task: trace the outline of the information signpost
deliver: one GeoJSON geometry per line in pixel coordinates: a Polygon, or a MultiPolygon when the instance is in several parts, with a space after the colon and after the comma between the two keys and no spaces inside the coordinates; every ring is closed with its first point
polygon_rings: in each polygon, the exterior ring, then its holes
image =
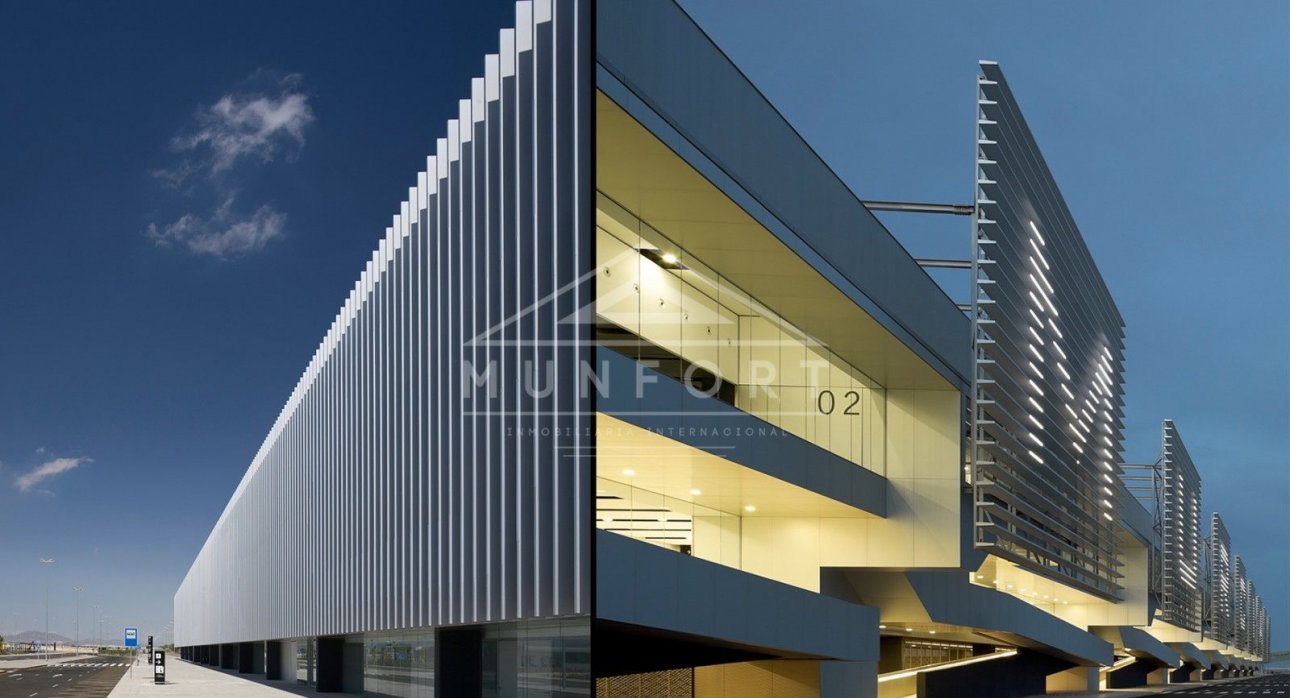
{"type": "Polygon", "coordinates": [[[137,628],[128,627],[124,629],[124,646],[127,648],[138,648],[138,632],[137,628]]]}
{"type": "Polygon", "coordinates": [[[162,650],[157,650],[152,653],[152,661],[154,668],[154,684],[165,684],[165,652],[162,650]]]}

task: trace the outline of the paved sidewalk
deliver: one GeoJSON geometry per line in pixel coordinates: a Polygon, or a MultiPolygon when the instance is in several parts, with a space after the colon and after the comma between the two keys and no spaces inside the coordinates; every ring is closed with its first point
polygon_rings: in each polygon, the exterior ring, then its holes
{"type": "Polygon", "coordinates": [[[160,685],[155,684],[151,672],[152,667],[141,660],[119,682],[107,698],[285,698],[290,697],[295,698],[298,694],[263,683],[246,679],[234,674],[194,664],[167,656],[167,683],[160,685]]]}

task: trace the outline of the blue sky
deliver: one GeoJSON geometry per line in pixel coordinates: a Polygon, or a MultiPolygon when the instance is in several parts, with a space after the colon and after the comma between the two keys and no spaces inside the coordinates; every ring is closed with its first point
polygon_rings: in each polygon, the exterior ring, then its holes
{"type": "Polygon", "coordinates": [[[94,604],[103,605],[114,637],[125,624],[158,629],[170,620],[173,593],[414,177],[497,38],[497,30],[513,22],[513,3],[310,3],[175,3],[156,1],[107,6],[92,2],[4,3],[0,11],[0,257],[0,387],[0,633],[43,628],[43,575],[36,558],[53,557],[51,629],[74,633],[74,585],[82,586],[82,633],[94,604]],[[79,459],[77,466],[19,489],[18,478],[59,459],[79,459]]]}
{"type": "MultiPolygon", "coordinates": [[[[1290,635],[1290,214],[1290,5],[1280,0],[1150,3],[989,1],[795,2],[790,16],[774,0],[685,0],[681,3],[861,198],[971,202],[976,61],[999,61],[1127,324],[1126,461],[1152,463],[1159,454],[1161,419],[1174,419],[1202,476],[1204,515],[1220,510],[1273,619],[1275,644],[1284,648],[1290,635]]],[[[917,256],[965,257],[970,238],[961,218],[890,214],[882,219],[917,256]]],[[[961,271],[939,276],[957,299],[968,297],[961,271]]]]}
{"type": "MultiPolygon", "coordinates": [[[[43,627],[41,557],[53,557],[51,630],[72,634],[74,585],[81,586],[83,636],[94,604],[105,606],[106,628],[160,629],[170,618],[171,596],[421,164],[511,13],[509,3],[386,2],[357,4],[185,3],[8,3],[0,12],[0,246],[0,387],[0,633],[43,627]]],[[[782,3],[691,0],[683,4],[862,197],[966,201],[970,195],[975,61],[1000,60],[1129,325],[1128,458],[1154,460],[1160,418],[1176,419],[1205,478],[1205,510],[1220,509],[1281,629],[1290,629],[1290,372],[1290,126],[1290,20],[1285,3],[1250,0],[1236,8],[1174,2],[1166,15],[1143,3],[797,3],[786,22],[782,3]]],[[[961,255],[968,242],[960,220],[885,219],[916,253],[961,255]]]]}

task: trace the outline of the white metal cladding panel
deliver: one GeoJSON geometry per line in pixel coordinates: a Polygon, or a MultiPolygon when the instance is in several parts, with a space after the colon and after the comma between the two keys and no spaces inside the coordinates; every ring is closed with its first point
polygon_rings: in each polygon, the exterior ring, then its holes
{"type": "Polygon", "coordinates": [[[1208,606],[1209,620],[1209,636],[1228,645],[1232,640],[1232,615],[1233,611],[1231,538],[1219,514],[1212,513],[1209,541],[1209,602],[1208,606]]]}
{"type": "Polygon", "coordinates": [[[589,191],[589,18],[586,0],[517,2],[516,28],[501,31],[499,54],[489,56],[465,99],[348,297],[175,595],[176,640],[180,646],[589,613],[589,407],[579,385],[579,365],[589,354],[587,326],[574,320],[590,299],[590,239],[584,194],[589,191]],[[470,382],[464,360],[479,374],[491,367],[496,393],[470,382]],[[523,390],[527,378],[540,390],[523,390]]]}
{"type": "Polygon", "coordinates": [[[974,368],[972,398],[972,471],[975,499],[975,544],[1031,570],[1110,600],[1118,597],[1121,566],[1116,517],[1122,447],[1123,369],[1123,321],[998,66],[984,61],[978,83],[977,155],[972,314],[974,338],[974,368]]]}
{"type": "Polygon", "coordinates": [[[1246,568],[1240,555],[1236,555],[1233,567],[1232,581],[1234,602],[1233,623],[1233,644],[1240,648],[1245,646],[1249,630],[1248,623],[1248,610],[1250,585],[1246,575],[1246,568]]]}
{"type": "Polygon", "coordinates": [[[1164,420],[1162,428],[1161,462],[1164,474],[1162,509],[1162,615],[1172,624],[1195,631],[1201,631],[1203,618],[1201,564],[1202,541],[1200,523],[1201,481],[1198,472],[1183,443],[1181,436],[1172,421],[1164,420]]]}

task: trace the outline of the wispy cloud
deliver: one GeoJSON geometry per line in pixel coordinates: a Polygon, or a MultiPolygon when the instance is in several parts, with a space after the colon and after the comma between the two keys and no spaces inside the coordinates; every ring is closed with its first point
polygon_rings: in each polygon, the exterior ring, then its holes
{"type": "Polygon", "coordinates": [[[47,461],[37,466],[30,471],[16,478],[15,485],[19,491],[26,493],[31,491],[35,486],[47,479],[72,470],[84,464],[89,463],[93,459],[83,458],[59,458],[47,461]]]}
{"type": "Polygon", "coordinates": [[[223,259],[235,257],[260,250],[270,241],[283,235],[287,216],[268,205],[263,205],[248,217],[240,218],[232,216],[229,206],[222,206],[209,217],[188,213],[171,223],[160,227],[155,224],[148,225],[147,236],[161,247],[180,246],[196,254],[204,254],[223,259]]]}
{"type": "Polygon", "coordinates": [[[293,156],[305,142],[304,129],[314,118],[307,95],[298,89],[302,79],[299,73],[271,79],[266,71],[259,71],[246,80],[239,89],[224,95],[211,105],[199,108],[191,124],[171,140],[171,150],[188,155],[174,168],[162,171],[161,177],[171,183],[179,183],[198,173],[216,175],[229,170],[241,160],[272,162],[278,155],[293,156]]]}
{"type": "Polygon", "coordinates": [[[150,223],[144,233],[157,246],[181,249],[194,254],[229,259],[260,251],[271,241],[285,235],[287,216],[268,203],[254,208],[238,208],[242,173],[279,159],[291,160],[305,144],[305,129],[315,119],[306,93],[301,89],[302,77],[298,74],[280,75],[261,69],[214,102],[197,109],[191,121],[170,140],[170,150],[179,159],[170,166],[152,172],[154,177],[190,201],[190,209],[168,223],[150,223]],[[191,210],[193,200],[217,201],[206,210],[191,210]]]}

